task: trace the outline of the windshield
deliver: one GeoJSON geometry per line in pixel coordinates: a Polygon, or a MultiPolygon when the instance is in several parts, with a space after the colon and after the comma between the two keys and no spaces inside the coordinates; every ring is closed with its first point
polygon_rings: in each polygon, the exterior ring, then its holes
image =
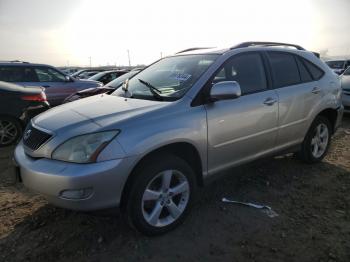
{"type": "MultiPolygon", "coordinates": [[[[107,73],[105,72],[102,72],[95,74],[88,79],[92,80],[96,80],[97,81],[107,73]]],[[[94,73],[93,71],[92,73],[94,73]]]]}
{"type": "Polygon", "coordinates": [[[120,87],[125,80],[130,78],[137,74],[140,70],[134,70],[122,75],[121,76],[106,84],[106,86],[111,87],[116,89],[116,88],[120,87]]]}
{"type": "Polygon", "coordinates": [[[341,61],[327,61],[326,63],[330,68],[335,69],[343,69],[345,61],[339,60],[341,61]]]}
{"type": "Polygon", "coordinates": [[[142,71],[130,80],[127,85],[127,88],[118,88],[112,95],[125,96],[132,98],[155,100],[176,100],[182,97],[217,58],[217,55],[212,54],[208,55],[189,55],[169,57],[160,60],[142,71]]]}

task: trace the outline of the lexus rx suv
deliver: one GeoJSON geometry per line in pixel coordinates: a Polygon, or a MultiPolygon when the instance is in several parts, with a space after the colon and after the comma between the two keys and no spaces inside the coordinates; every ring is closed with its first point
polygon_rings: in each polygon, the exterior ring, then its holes
{"type": "Polygon", "coordinates": [[[18,164],[18,174],[26,187],[42,194],[54,205],[74,210],[93,210],[119,206],[126,219],[134,228],[147,235],[155,235],[169,231],[181,223],[187,215],[194,200],[198,189],[214,178],[223,170],[264,157],[288,151],[295,152],[304,162],[313,163],[323,160],[329,147],[332,135],[340,124],[343,112],[340,81],[327,65],[312,53],[297,45],[267,42],[246,42],[227,49],[202,49],[192,48],[159,60],[124,82],[123,86],[110,95],[99,95],[86,98],[51,109],[33,119],[24,132],[24,138],[15,149],[15,159],[18,164]]]}

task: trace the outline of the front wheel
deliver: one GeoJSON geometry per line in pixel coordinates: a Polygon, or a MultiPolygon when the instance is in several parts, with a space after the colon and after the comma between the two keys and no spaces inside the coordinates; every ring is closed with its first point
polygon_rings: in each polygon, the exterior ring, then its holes
{"type": "Polygon", "coordinates": [[[331,125],[328,119],[319,115],[314,121],[311,126],[302,144],[302,147],[298,155],[302,160],[308,163],[313,163],[321,161],[325,156],[328,150],[330,144],[331,138],[331,125]]]}
{"type": "Polygon", "coordinates": [[[130,190],[127,199],[126,208],[125,212],[129,223],[139,231],[147,235],[158,235],[169,231],[174,228],[182,222],[188,212],[193,200],[195,189],[194,172],[185,161],[178,157],[169,155],[170,156],[161,156],[145,163],[140,167],[136,173],[130,190]]]}

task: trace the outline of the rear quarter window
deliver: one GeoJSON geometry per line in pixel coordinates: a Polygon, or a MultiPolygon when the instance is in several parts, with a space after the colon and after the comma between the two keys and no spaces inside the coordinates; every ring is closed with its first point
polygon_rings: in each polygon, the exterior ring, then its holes
{"type": "Polygon", "coordinates": [[[319,80],[324,75],[324,71],[317,66],[311,62],[303,58],[299,58],[301,59],[308,70],[309,72],[312,76],[314,80],[319,80]]]}

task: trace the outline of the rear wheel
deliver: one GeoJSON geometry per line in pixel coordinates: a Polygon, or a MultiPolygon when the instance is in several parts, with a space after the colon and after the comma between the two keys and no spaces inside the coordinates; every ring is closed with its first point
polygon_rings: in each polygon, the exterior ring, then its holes
{"type": "Polygon", "coordinates": [[[303,142],[301,150],[298,155],[302,160],[308,163],[313,163],[321,161],[325,156],[328,150],[330,144],[331,138],[331,125],[328,119],[319,115],[314,121],[311,126],[303,142]]]}
{"type": "Polygon", "coordinates": [[[0,116],[0,147],[2,147],[10,145],[14,143],[18,140],[22,133],[22,128],[20,124],[16,119],[9,117],[4,116],[0,116]]]}
{"type": "Polygon", "coordinates": [[[147,235],[156,235],[164,233],[174,228],[182,222],[187,214],[192,203],[195,190],[194,172],[185,161],[178,157],[177,156],[159,156],[141,166],[136,173],[131,188],[127,197],[126,209],[125,212],[129,223],[139,231],[147,235]]]}

